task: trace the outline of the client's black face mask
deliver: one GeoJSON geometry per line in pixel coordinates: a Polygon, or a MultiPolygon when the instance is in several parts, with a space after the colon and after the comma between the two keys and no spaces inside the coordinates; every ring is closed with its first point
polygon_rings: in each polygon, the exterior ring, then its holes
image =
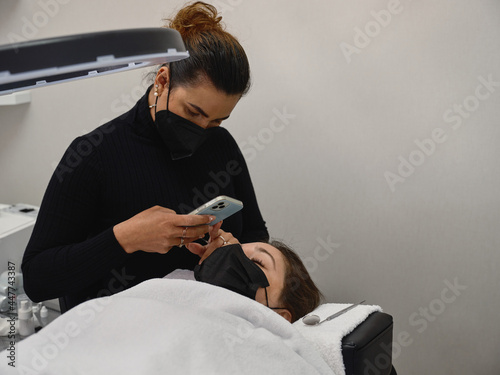
{"type": "MultiPolygon", "coordinates": [[[[170,86],[167,98],[167,109],[156,112],[156,104],[155,107],[155,123],[160,134],[164,142],[168,147],[170,151],[172,159],[176,160],[191,156],[196,151],[206,138],[206,130],[192,122],[168,110],[170,90],[170,86]]],[[[158,98],[157,96],[156,101],[157,103],[158,98]]]]}
{"type": "Polygon", "coordinates": [[[196,280],[225,288],[255,300],[256,294],[259,287],[268,287],[269,283],[266,276],[259,266],[247,257],[239,244],[235,244],[222,247],[214,251],[201,265],[197,265],[194,270],[194,275],[196,280]]]}

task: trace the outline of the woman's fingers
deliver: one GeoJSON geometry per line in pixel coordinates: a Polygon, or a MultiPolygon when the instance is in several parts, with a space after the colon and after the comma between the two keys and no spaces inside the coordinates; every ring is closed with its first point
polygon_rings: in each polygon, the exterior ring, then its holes
{"type": "Polygon", "coordinates": [[[187,239],[192,241],[203,237],[209,231],[209,227],[206,225],[201,225],[203,226],[191,227],[187,226],[183,227],[179,226],[176,226],[174,230],[172,231],[175,237],[187,239]]]}
{"type": "Polygon", "coordinates": [[[210,215],[177,215],[174,210],[159,206],[155,206],[141,212],[129,219],[116,225],[113,229],[116,238],[120,244],[127,253],[132,253],[139,250],[150,252],[166,253],[174,246],[184,245],[204,236],[211,229],[207,224],[214,220],[214,217],[210,215]]]}
{"type": "Polygon", "coordinates": [[[205,249],[203,253],[199,262],[200,265],[213,251],[222,246],[220,239],[219,237],[219,241],[217,240],[212,241],[212,242],[205,246],[205,249]]]}
{"type": "Polygon", "coordinates": [[[176,217],[175,224],[179,226],[185,227],[186,226],[190,227],[203,226],[208,226],[208,225],[211,221],[215,220],[215,216],[209,215],[176,215],[176,217]]]}
{"type": "Polygon", "coordinates": [[[190,243],[185,246],[188,250],[194,254],[198,255],[198,256],[202,257],[206,250],[206,246],[202,245],[198,243],[193,242],[191,243],[190,243]]]}
{"type": "Polygon", "coordinates": [[[208,245],[205,246],[205,250],[198,264],[200,264],[214,251],[218,248],[228,245],[239,243],[239,242],[231,233],[223,231],[219,229],[217,232],[217,236],[212,238],[211,239],[208,245]]]}
{"type": "Polygon", "coordinates": [[[228,244],[239,243],[232,234],[221,230],[222,221],[212,226],[207,225],[215,219],[212,215],[178,215],[172,210],[164,207],[156,206],[143,211],[126,221],[116,225],[114,229],[115,236],[126,252],[131,253],[140,250],[148,252],[166,253],[174,246],[187,246],[188,250],[200,256],[202,261],[212,253],[215,249],[228,244]],[[204,237],[209,232],[210,239],[208,244],[204,246],[192,242],[204,237]]]}
{"type": "Polygon", "coordinates": [[[219,230],[218,233],[217,237],[214,240],[214,241],[218,239],[222,240],[222,245],[220,246],[226,246],[224,245],[239,243],[238,239],[235,238],[230,232],[226,232],[222,230],[219,230]]]}
{"type": "Polygon", "coordinates": [[[210,240],[212,240],[216,238],[219,234],[220,230],[221,227],[223,222],[221,220],[220,222],[210,227],[209,232],[210,240]]]}

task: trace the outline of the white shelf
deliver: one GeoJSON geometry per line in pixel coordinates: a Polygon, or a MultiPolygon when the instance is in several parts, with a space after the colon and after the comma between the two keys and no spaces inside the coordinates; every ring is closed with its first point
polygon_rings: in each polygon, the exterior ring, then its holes
{"type": "Polygon", "coordinates": [[[5,95],[0,95],[0,106],[9,106],[22,104],[31,102],[31,92],[29,91],[19,91],[21,92],[16,92],[11,94],[5,95]]]}

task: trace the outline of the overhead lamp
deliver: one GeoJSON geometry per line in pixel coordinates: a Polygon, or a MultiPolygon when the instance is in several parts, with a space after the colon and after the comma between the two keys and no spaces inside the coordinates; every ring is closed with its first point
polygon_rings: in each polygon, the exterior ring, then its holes
{"type": "Polygon", "coordinates": [[[126,29],[73,35],[28,41],[0,46],[0,95],[10,94],[19,91],[41,87],[58,83],[93,77],[176,61],[189,57],[184,44],[180,35],[176,30],[164,28],[143,28],[141,29],[126,29]]]}

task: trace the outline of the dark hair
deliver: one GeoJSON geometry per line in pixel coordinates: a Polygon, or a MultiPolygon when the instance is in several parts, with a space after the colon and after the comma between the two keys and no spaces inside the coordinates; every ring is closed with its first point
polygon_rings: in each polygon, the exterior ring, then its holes
{"type": "Polygon", "coordinates": [[[283,254],[285,262],[285,275],[284,286],[279,300],[280,305],[289,310],[292,316],[292,323],[315,309],[323,299],[323,295],[312,280],[307,270],[296,252],[282,242],[277,240],[272,240],[267,243],[277,249],[283,254]]]}
{"type": "Polygon", "coordinates": [[[190,57],[176,62],[169,65],[172,88],[178,85],[183,86],[193,86],[204,80],[209,80],[216,89],[230,95],[244,95],[250,89],[250,71],[248,59],[243,48],[234,36],[225,31],[221,23],[222,17],[218,15],[217,9],[212,5],[197,1],[182,8],[173,19],[168,19],[167,27],[174,29],[180,33],[190,57]]]}

